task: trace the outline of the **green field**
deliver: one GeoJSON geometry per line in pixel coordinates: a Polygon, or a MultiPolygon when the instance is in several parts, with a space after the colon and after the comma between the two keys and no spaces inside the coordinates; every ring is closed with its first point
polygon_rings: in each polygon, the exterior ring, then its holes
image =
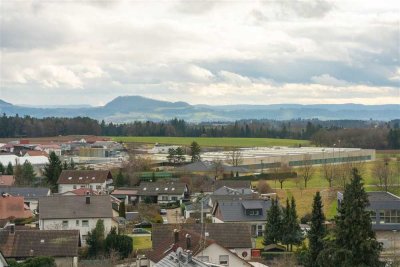
{"type": "Polygon", "coordinates": [[[130,236],[133,240],[133,249],[136,250],[144,250],[151,249],[152,247],[152,245],[151,236],[143,236],[131,235],[127,235],[130,236]]]}
{"type": "Polygon", "coordinates": [[[133,136],[129,137],[113,137],[112,140],[117,141],[121,141],[125,143],[141,143],[156,144],[154,143],[177,145],[190,145],[191,141],[196,141],[201,146],[206,146],[234,147],[275,146],[288,146],[309,145],[310,142],[307,140],[283,139],[265,138],[219,138],[197,137],[138,137],[133,136]]]}

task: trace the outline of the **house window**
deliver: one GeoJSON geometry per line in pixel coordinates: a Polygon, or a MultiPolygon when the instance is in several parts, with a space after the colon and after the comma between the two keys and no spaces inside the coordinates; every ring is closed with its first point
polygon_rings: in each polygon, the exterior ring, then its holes
{"type": "Polygon", "coordinates": [[[247,210],[247,215],[252,216],[256,216],[260,215],[260,210],[256,209],[252,210],[254,209],[250,210],[247,210]]]}
{"type": "Polygon", "coordinates": [[[170,198],[172,199],[170,200],[176,201],[179,199],[175,196],[174,196],[170,198]]]}
{"type": "Polygon", "coordinates": [[[229,265],[229,256],[227,255],[220,255],[219,258],[219,264],[224,265],[229,265]]]}
{"type": "Polygon", "coordinates": [[[79,220],[76,220],[76,226],[79,226],[79,220]]]}
{"type": "Polygon", "coordinates": [[[197,258],[201,261],[205,262],[209,262],[209,256],[198,256],[197,258]]]}
{"type": "Polygon", "coordinates": [[[77,189],[77,186],[75,185],[73,185],[73,189],[77,189]]]}
{"type": "Polygon", "coordinates": [[[97,185],[96,188],[98,190],[102,189],[101,188],[101,185],[97,185]]]}
{"type": "Polygon", "coordinates": [[[88,220],[82,220],[82,226],[84,227],[88,227],[89,225],[89,224],[88,220]]]}
{"type": "Polygon", "coordinates": [[[162,200],[164,201],[168,201],[168,196],[162,196],[162,200]]]}
{"type": "Polygon", "coordinates": [[[69,221],[65,220],[63,221],[62,222],[62,228],[64,229],[68,229],[68,222],[69,221]]]}
{"type": "Polygon", "coordinates": [[[93,185],[88,186],[91,188],[89,189],[93,189],[93,185]]]}
{"type": "Polygon", "coordinates": [[[400,223],[400,210],[381,210],[380,213],[380,223],[383,224],[396,224],[400,223]]]}
{"type": "Polygon", "coordinates": [[[85,185],[82,185],[79,187],[84,188],[85,188],[85,185]]]}
{"type": "Polygon", "coordinates": [[[370,211],[370,216],[372,223],[372,224],[376,224],[376,212],[374,211],[370,211]]]}
{"type": "Polygon", "coordinates": [[[263,226],[261,225],[257,225],[257,236],[262,236],[263,234],[263,226]]]}
{"type": "Polygon", "coordinates": [[[87,235],[82,235],[82,239],[84,243],[85,241],[86,243],[87,235]]]}

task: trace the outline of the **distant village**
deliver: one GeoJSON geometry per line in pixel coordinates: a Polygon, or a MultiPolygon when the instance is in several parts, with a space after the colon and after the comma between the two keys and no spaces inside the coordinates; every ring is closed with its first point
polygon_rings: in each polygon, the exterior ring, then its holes
{"type": "MultiPolygon", "coordinates": [[[[95,136],[82,136],[76,139],[41,140],[21,139],[0,143],[0,267],[39,261],[39,266],[120,266],[153,267],[192,266],[207,267],[233,266],[309,266],[310,260],[317,260],[316,255],[308,254],[306,245],[315,239],[320,243],[327,232],[338,228],[338,221],[321,213],[342,211],[341,217],[348,215],[346,205],[351,205],[352,190],[357,190],[359,173],[355,169],[377,160],[375,149],[342,148],[339,143],[331,147],[251,147],[251,148],[204,148],[194,142],[190,146],[138,144],[134,146],[95,136]],[[299,213],[300,200],[306,194],[310,200],[306,212],[299,213]],[[297,188],[300,195],[289,195],[284,192],[290,185],[297,188]],[[314,182],[318,170],[324,178],[324,185],[314,182]],[[320,227],[321,240],[313,238],[320,227]]],[[[369,203],[364,207],[374,235],[382,246],[379,258],[391,262],[400,257],[400,197],[386,188],[400,185],[397,181],[398,173],[390,173],[394,180],[389,184],[383,182],[374,190],[363,191],[369,203]]],[[[317,253],[324,253],[322,245],[317,253]]]]}

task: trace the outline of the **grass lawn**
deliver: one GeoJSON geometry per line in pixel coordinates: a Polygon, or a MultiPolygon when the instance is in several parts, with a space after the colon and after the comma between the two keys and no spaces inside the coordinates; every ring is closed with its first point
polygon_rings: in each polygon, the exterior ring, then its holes
{"type": "Polygon", "coordinates": [[[151,249],[152,247],[152,245],[151,236],[143,236],[129,235],[133,240],[133,249],[136,250],[144,250],[151,249]]]}
{"type": "Polygon", "coordinates": [[[113,137],[112,140],[117,141],[121,141],[127,143],[147,143],[151,144],[158,143],[163,144],[186,145],[190,145],[191,142],[194,141],[198,142],[200,146],[209,146],[232,147],[273,146],[298,146],[299,144],[304,145],[308,145],[311,143],[306,140],[284,139],[264,138],[218,138],[196,137],[139,137],[132,136],[128,137],[113,137]]]}

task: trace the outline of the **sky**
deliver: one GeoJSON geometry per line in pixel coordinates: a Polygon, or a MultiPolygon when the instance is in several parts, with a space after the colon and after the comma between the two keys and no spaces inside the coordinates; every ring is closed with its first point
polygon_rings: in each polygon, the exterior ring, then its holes
{"type": "Polygon", "coordinates": [[[170,101],[185,101],[192,104],[265,104],[288,103],[310,104],[343,103],[380,104],[400,103],[400,6],[396,0],[289,1],[223,0],[216,1],[190,0],[1,0],[0,99],[16,104],[33,105],[72,105],[87,104],[97,106],[105,104],[117,96],[128,95],[137,95],[170,101]]]}

